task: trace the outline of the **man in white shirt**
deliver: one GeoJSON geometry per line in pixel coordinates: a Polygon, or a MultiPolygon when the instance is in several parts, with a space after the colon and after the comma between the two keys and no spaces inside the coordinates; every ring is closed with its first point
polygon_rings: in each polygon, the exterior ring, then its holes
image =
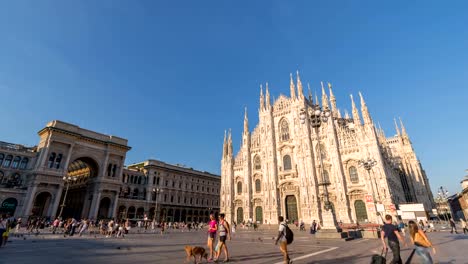
{"type": "Polygon", "coordinates": [[[286,223],[284,220],[283,216],[279,216],[278,219],[279,223],[280,221],[278,236],[275,242],[275,245],[277,245],[279,241],[280,246],[280,250],[282,253],[284,257],[285,264],[289,264],[292,263],[292,262],[289,257],[287,248],[286,229],[286,223]]]}

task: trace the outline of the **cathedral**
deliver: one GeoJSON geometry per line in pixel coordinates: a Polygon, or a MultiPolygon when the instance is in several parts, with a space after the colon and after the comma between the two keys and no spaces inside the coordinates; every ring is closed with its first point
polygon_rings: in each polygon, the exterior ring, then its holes
{"type": "Polygon", "coordinates": [[[314,100],[309,88],[308,96],[304,95],[303,87],[298,73],[295,83],[291,74],[289,97],[282,95],[272,102],[267,82],[264,95],[262,86],[260,87],[259,122],[251,133],[246,110],[244,118],[244,127],[240,149],[234,156],[231,131],[225,133],[221,166],[221,212],[225,212],[229,221],[238,223],[250,221],[265,224],[276,224],[279,214],[292,222],[301,220],[309,224],[314,220],[322,223],[331,215],[336,223],[379,222],[383,214],[390,214],[396,217],[400,204],[423,203],[426,213],[432,210],[434,204],[427,176],[418,159],[406,130],[401,120],[399,127],[395,119],[396,135],[386,138],[384,131],[373,121],[362,94],[359,92],[360,112],[351,94],[352,116],[339,110],[331,85],[328,83],[328,95],[322,83],[321,103],[316,93],[314,100]],[[300,114],[319,107],[330,115],[326,120],[322,120],[319,128],[313,128],[311,120],[302,118],[300,114]]]}

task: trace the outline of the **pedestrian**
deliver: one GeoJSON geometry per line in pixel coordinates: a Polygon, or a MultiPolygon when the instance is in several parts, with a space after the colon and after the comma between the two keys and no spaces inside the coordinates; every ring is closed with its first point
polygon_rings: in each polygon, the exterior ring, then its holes
{"type": "Polygon", "coordinates": [[[219,215],[220,219],[218,225],[219,239],[217,247],[215,262],[216,260],[217,262],[221,254],[221,250],[224,249],[225,257],[224,261],[222,262],[227,262],[229,261],[229,257],[228,250],[226,243],[226,239],[232,240],[231,239],[230,229],[229,225],[225,219],[225,215],[226,214],[222,213],[219,215]]]}
{"type": "Polygon", "coordinates": [[[217,230],[217,222],[213,214],[210,214],[210,218],[208,234],[207,245],[210,251],[210,253],[208,261],[212,261],[214,256],[215,256],[215,252],[213,247],[213,243],[215,239],[217,230]]]}
{"type": "Polygon", "coordinates": [[[455,229],[455,233],[458,234],[456,227],[456,224],[454,220],[452,219],[454,218],[450,218],[449,220],[450,222],[451,230],[450,234],[451,232],[452,234],[455,229]]]}
{"type": "Polygon", "coordinates": [[[79,232],[79,236],[81,237],[83,233],[85,233],[87,230],[89,226],[89,220],[84,219],[82,222],[83,223],[79,232]]]}
{"type": "Polygon", "coordinates": [[[316,220],[313,220],[313,221],[311,225],[310,232],[311,234],[315,234],[317,230],[317,224],[316,220]]]}
{"type": "Polygon", "coordinates": [[[4,246],[3,245],[4,233],[8,232],[7,231],[7,227],[8,225],[7,221],[4,216],[0,216],[0,247],[4,246]]]}
{"type": "Polygon", "coordinates": [[[464,234],[466,234],[467,231],[468,233],[467,224],[465,220],[461,218],[460,220],[462,229],[463,229],[464,234]]]}
{"type": "Polygon", "coordinates": [[[405,223],[404,225],[403,221],[400,221],[399,225],[398,226],[399,229],[403,235],[404,236],[406,236],[405,229],[405,223]]]}
{"type": "Polygon", "coordinates": [[[278,220],[280,223],[278,233],[278,235],[275,242],[275,245],[277,245],[279,241],[280,246],[280,250],[283,255],[285,264],[289,264],[292,263],[288,254],[287,246],[286,231],[286,223],[283,216],[279,216],[278,219],[278,220]]]}
{"type": "Polygon", "coordinates": [[[423,264],[432,264],[433,262],[429,249],[430,248],[432,247],[434,255],[435,253],[436,255],[436,251],[432,244],[429,240],[424,232],[418,228],[418,225],[413,221],[409,221],[409,231],[411,240],[415,246],[415,252],[421,259],[423,264]]]}
{"type": "Polygon", "coordinates": [[[60,223],[60,220],[57,218],[56,218],[53,223],[52,225],[53,225],[52,233],[55,234],[60,223]]]}
{"type": "Polygon", "coordinates": [[[405,243],[403,239],[400,235],[396,226],[392,224],[392,216],[390,215],[386,215],[385,217],[385,221],[386,223],[382,226],[381,237],[382,242],[384,251],[387,251],[389,247],[392,251],[393,255],[393,258],[391,264],[397,263],[402,264],[402,261],[400,255],[400,248],[399,239],[402,243],[406,244],[405,243]],[[385,239],[387,239],[388,240],[388,248],[386,243],[385,239]]]}

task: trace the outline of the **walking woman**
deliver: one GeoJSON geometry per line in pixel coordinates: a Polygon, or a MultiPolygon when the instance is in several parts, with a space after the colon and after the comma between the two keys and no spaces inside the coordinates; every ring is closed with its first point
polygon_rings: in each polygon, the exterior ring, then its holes
{"type": "Polygon", "coordinates": [[[217,231],[217,222],[213,214],[210,214],[210,220],[209,225],[208,236],[207,245],[210,251],[210,257],[208,260],[208,261],[212,261],[215,256],[216,252],[215,252],[213,247],[213,243],[215,239],[217,231]]]}
{"type": "Polygon", "coordinates": [[[414,243],[415,247],[415,252],[421,259],[423,264],[432,264],[433,262],[431,255],[428,248],[432,247],[433,253],[436,254],[436,251],[432,244],[427,237],[423,231],[418,228],[418,224],[413,221],[409,221],[408,226],[409,226],[409,230],[411,241],[414,243]]]}
{"type": "Polygon", "coordinates": [[[226,243],[226,239],[232,240],[231,239],[230,228],[228,223],[225,220],[225,215],[226,214],[222,213],[219,215],[220,219],[218,226],[219,236],[219,240],[217,248],[215,261],[217,261],[219,258],[221,254],[222,249],[224,249],[225,257],[224,261],[222,262],[229,262],[229,258],[228,249],[226,243]]]}

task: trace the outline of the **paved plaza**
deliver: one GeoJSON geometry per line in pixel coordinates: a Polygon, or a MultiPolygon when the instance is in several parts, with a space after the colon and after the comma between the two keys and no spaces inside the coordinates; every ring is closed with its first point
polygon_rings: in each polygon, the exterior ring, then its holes
{"type": "MultiPolygon", "coordinates": [[[[130,234],[123,239],[88,236],[84,237],[64,237],[59,235],[45,234],[26,236],[26,238],[12,238],[6,248],[0,248],[0,263],[10,264],[43,263],[51,264],[68,263],[97,263],[128,264],[134,263],[143,264],[147,263],[158,264],[184,263],[185,259],[184,245],[206,246],[206,231],[195,231],[193,232],[172,232],[164,235],[147,233],[141,234],[130,234]]],[[[290,247],[291,257],[296,264],[315,263],[369,263],[372,255],[379,252],[381,245],[380,239],[359,239],[347,242],[342,240],[318,240],[308,233],[295,230],[295,240],[290,247]]],[[[228,242],[232,263],[240,263],[257,264],[266,263],[271,264],[282,263],[282,257],[272,239],[275,234],[273,230],[260,231],[246,230],[239,230],[233,237],[232,241],[228,242]]],[[[468,263],[468,259],[464,255],[464,251],[468,246],[468,235],[460,234],[456,235],[445,232],[428,233],[439,251],[435,259],[439,263],[468,263]]],[[[411,251],[411,247],[405,247],[402,252],[403,259],[407,258],[411,251]]],[[[390,252],[388,259],[391,259],[390,252]]]]}

